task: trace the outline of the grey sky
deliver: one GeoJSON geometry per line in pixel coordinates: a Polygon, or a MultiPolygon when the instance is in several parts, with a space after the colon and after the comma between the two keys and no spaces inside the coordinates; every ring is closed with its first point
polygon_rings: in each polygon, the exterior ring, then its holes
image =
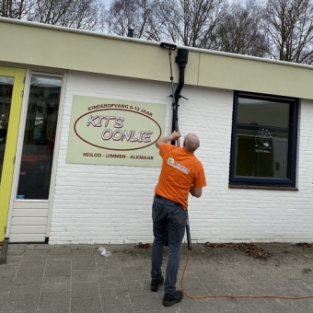
{"type": "Polygon", "coordinates": [[[109,6],[112,1],[113,0],[100,0],[101,2],[105,4],[106,8],[110,7],[109,6]]]}

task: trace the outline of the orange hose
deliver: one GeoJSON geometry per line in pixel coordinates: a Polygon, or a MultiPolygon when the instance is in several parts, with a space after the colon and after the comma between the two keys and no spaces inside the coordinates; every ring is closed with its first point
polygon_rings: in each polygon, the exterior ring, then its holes
{"type": "Polygon", "coordinates": [[[190,257],[191,253],[188,249],[188,253],[185,267],[183,271],[181,282],[181,289],[185,296],[191,299],[199,299],[220,298],[229,298],[233,299],[240,298],[271,298],[280,299],[293,300],[308,299],[313,298],[313,295],[297,296],[286,296],[266,295],[242,295],[222,294],[211,295],[195,296],[190,295],[185,291],[184,286],[184,279],[186,270],[190,260],[190,257]]]}

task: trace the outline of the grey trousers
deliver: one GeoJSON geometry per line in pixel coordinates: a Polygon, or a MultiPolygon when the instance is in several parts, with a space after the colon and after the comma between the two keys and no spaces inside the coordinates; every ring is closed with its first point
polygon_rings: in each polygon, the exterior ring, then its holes
{"type": "Polygon", "coordinates": [[[152,249],[151,260],[152,264],[151,275],[151,279],[160,279],[162,274],[161,270],[164,246],[167,237],[168,235],[168,240],[169,252],[165,278],[164,289],[165,293],[174,294],[176,290],[177,275],[179,267],[182,240],[184,236],[187,219],[187,211],[183,210],[182,206],[179,204],[169,200],[155,196],[152,209],[153,228],[154,238],[152,249]]]}

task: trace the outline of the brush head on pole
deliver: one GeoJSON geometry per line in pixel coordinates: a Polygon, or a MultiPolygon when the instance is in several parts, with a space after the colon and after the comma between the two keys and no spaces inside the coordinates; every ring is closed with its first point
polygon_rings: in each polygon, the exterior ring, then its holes
{"type": "Polygon", "coordinates": [[[165,42],[161,42],[160,45],[160,47],[170,50],[176,50],[177,46],[175,43],[167,42],[163,41],[165,42]]]}

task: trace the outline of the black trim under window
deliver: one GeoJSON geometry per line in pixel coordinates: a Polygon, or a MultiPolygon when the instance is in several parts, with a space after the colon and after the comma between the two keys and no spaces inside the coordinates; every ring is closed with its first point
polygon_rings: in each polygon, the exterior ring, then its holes
{"type": "Polygon", "coordinates": [[[241,92],[234,92],[234,99],[230,166],[229,185],[235,185],[285,187],[296,187],[296,182],[297,133],[298,121],[298,99],[288,98],[241,92]]]}

